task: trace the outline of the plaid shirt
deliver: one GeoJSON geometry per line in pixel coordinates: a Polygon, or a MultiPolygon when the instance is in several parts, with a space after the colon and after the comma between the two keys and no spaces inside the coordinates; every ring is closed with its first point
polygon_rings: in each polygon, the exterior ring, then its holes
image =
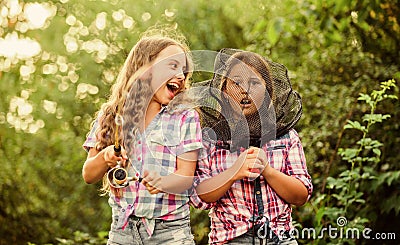
{"type": "MultiPolygon", "coordinates": [[[[221,244],[233,239],[247,232],[252,226],[252,221],[253,213],[257,216],[258,210],[254,198],[254,181],[247,178],[236,181],[226,193],[216,203],[209,203],[203,202],[197,195],[192,195],[191,200],[193,206],[203,209],[211,209],[209,215],[211,222],[211,231],[209,235],[209,242],[212,244],[221,244]]],[[[298,134],[293,128],[289,133],[279,139],[268,142],[262,148],[266,153],[270,166],[301,181],[308,190],[308,198],[309,200],[313,188],[310,176],[307,171],[306,162],[302,146],[298,134]]],[[[293,229],[291,213],[292,211],[291,205],[286,202],[281,198],[277,194],[266,182],[263,176],[260,176],[261,188],[264,207],[264,214],[270,222],[270,226],[273,232],[281,238],[285,231],[289,231],[293,229]]],[[[197,175],[196,183],[203,181],[224,171],[228,168],[232,166],[244,148],[232,153],[228,150],[219,148],[214,146],[206,146],[208,158],[198,162],[197,175]]]]}
{"type": "MultiPolygon", "coordinates": [[[[176,157],[180,154],[202,148],[201,128],[199,122],[199,114],[194,110],[188,110],[177,113],[171,113],[164,107],[156,116],[143,133],[137,133],[134,144],[136,147],[131,152],[130,159],[134,168],[130,165],[127,170],[129,176],[142,175],[144,170],[156,170],[163,176],[173,173],[176,169],[176,157]]],[[[129,216],[133,215],[142,219],[150,237],[153,233],[155,224],[155,219],[170,220],[180,219],[186,217],[190,214],[188,193],[184,194],[176,194],[160,193],[153,195],[148,192],[143,184],[136,182],[131,182],[129,186],[123,189],[123,195],[120,199],[110,193],[109,204],[112,209],[113,216],[118,219],[117,227],[123,228],[127,225],[129,216]]],[[[87,150],[91,147],[95,147],[96,139],[95,132],[98,125],[96,123],[89,134],[86,141],[82,146],[87,150]]]]}

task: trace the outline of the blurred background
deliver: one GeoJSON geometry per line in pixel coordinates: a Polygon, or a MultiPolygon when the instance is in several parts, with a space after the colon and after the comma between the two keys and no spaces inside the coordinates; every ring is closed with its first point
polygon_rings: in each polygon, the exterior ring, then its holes
{"type": "MultiPolygon", "coordinates": [[[[99,185],[86,185],[80,175],[86,155],[81,146],[84,141],[94,114],[106,100],[117,74],[129,51],[138,39],[139,34],[154,24],[167,24],[175,27],[187,37],[191,50],[217,50],[228,47],[254,51],[286,66],[294,88],[301,94],[303,101],[303,116],[296,128],[299,132],[304,146],[309,171],[313,178],[314,192],[310,202],[301,207],[294,207],[294,218],[297,229],[312,228],[319,232],[326,226],[343,227],[338,217],[346,218],[345,228],[371,229],[373,234],[385,234],[385,239],[376,240],[364,238],[299,236],[299,244],[399,244],[400,236],[400,136],[399,91],[396,85],[381,85],[391,79],[398,82],[400,78],[400,4],[398,0],[367,1],[343,0],[328,1],[316,0],[228,0],[218,1],[196,0],[165,1],[157,0],[89,1],[67,0],[35,1],[1,0],[0,9],[0,244],[105,244],[111,220],[111,214],[106,197],[99,196],[99,185]]],[[[192,210],[192,227],[197,244],[207,244],[209,222],[206,211],[192,210]]]]}

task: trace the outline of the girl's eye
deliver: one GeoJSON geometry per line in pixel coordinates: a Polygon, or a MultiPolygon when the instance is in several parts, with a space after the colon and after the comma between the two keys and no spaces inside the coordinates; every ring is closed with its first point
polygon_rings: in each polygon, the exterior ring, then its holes
{"type": "Polygon", "coordinates": [[[239,80],[235,79],[237,80],[232,80],[233,83],[237,86],[239,86],[242,82],[243,81],[239,80]]]}
{"type": "Polygon", "coordinates": [[[172,63],[170,64],[171,68],[176,69],[178,68],[178,64],[174,63],[172,63]]]}
{"type": "Polygon", "coordinates": [[[250,82],[251,85],[258,85],[262,83],[257,79],[252,79],[250,82]]]}

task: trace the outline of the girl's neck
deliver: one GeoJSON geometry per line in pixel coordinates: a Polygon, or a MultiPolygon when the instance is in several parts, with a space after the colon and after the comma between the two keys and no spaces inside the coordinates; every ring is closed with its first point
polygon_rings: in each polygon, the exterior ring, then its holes
{"type": "Polygon", "coordinates": [[[155,117],[160,111],[162,107],[162,105],[156,101],[152,99],[149,104],[146,111],[145,120],[145,130],[147,127],[155,117]]]}

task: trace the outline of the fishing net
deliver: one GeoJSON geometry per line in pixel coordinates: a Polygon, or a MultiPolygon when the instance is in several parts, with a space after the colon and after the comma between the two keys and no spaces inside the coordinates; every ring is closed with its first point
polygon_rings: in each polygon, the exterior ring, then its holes
{"type": "Polygon", "coordinates": [[[194,83],[189,91],[191,98],[195,98],[200,110],[205,139],[213,141],[235,150],[239,147],[260,146],[272,139],[279,138],[288,132],[298,121],[302,114],[301,96],[292,88],[286,67],[280,64],[271,61],[261,56],[251,52],[234,49],[222,49],[215,57],[213,78],[199,83],[194,83]]]}

